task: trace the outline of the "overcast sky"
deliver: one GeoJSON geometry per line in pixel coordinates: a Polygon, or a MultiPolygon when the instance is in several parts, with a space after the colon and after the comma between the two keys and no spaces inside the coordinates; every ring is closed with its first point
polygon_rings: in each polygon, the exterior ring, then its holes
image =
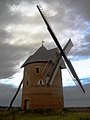
{"type": "MultiPolygon", "coordinates": [[[[13,84],[14,83],[18,85],[20,81],[21,78],[22,80],[22,71],[24,71],[19,68],[28,57],[30,55],[34,53],[41,45],[42,40],[44,40],[46,44],[44,44],[47,49],[50,48],[56,47],[56,46],[53,40],[50,36],[36,6],[37,4],[41,4],[48,18],[49,22],[51,25],[61,45],[64,46],[68,40],[70,38],[71,38],[74,45],[74,46],[70,52],[69,55],[76,70],[81,79],[90,77],[89,76],[90,66],[90,39],[89,41],[90,35],[90,9],[89,4],[90,6],[90,1],[88,0],[51,0],[44,0],[40,1],[34,0],[0,0],[0,76],[1,82],[13,84]],[[83,70],[82,68],[81,70],[82,66],[83,64],[83,70]]],[[[64,78],[64,83],[65,83],[67,79],[71,79],[69,77],[67,78],[68,77],[64,78]]]]}
{"type": "MultiPolygon", "coordinates": [[[[85,84],[90,83],[90,30],[90,0],[40,0],[42,1],[34,0],[0,0],[0,83],[3,84],[9,84],[18,85],[22,79],[22,75],[23,69],[19,68],[29,56],[35,52],[41,45],[43,39],[45,41],[44,46],[48,49],[52,48],[56,46],[53,40],[50,36],[36,6],[37,4],[41,4],[48,18],[50,24],[51,24],[52,28],[56,35],[62,47],[65,45],[69,38],[71,38],[74,45],[69,54],[69,58],[70,58],[78,74],[81,79],[83,84],[85,84]]],[[[71,78],[68,72],[64,71],[63,72],[64,76],[69,76],[63,78],[63,83],[66,87],[67,86],[74,84],[74,83],[68,80],[71,79],[71,78]]]]}

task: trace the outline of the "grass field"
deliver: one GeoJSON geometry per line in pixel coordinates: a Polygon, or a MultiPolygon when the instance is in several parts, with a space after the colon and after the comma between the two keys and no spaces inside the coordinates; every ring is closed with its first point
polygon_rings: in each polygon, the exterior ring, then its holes
{"type": "Polygon", "coordinates": [[[67,111],[59,112],[59,113],[49,110],[44,111],[40,110],[36,111],[29,111],[25,112],[18,110],[12,110],[7,112],[5,111],[0,111],[0,120],[90,120],[90,112],[81,112],[71,111],[67,111]]]}

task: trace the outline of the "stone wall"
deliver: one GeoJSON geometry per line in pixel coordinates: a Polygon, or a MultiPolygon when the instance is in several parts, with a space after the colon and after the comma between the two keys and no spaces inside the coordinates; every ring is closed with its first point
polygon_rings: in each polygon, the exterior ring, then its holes
{"type": "MultiPolygon", "coordinates": [[[[42,72],[45,68],[46,62],[40,62],[36,63],[28,64],[29,65],[25,66],[24,71],[24,80],[23,84],[22,101],[22,110],[29,109],[35,109],[42,108],[40,109],[50,108],[56,110],[62,110],[64,108],[63,97],[62,79],[61,70],[59,69],[53,82],[52,86],[47,85],[45,79],[44,81],[45,71],[42,73],[42,72]],[[38,67],[39,69],[39,73],[36,73],[36,68],[38,67]],[[42,81],[39,85],[39,80],[42,80],[43,82],[42,81]]],[[[49,68],[49,65],[46,67],[48,71],[49,68]]]]}

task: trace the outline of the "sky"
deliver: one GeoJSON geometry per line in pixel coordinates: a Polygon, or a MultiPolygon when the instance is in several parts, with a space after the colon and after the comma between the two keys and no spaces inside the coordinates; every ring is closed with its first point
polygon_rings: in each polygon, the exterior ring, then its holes
{"type": "MultiPolygon", "coordinates": [[[[29,56],[33,54],[42,44],[42,40],[45,41],[44,46],[48,49],[56,47],[56,46],[47,29],[42,19],[36,6],[37,4],[41,4],[44,10],[44,11],[48,18],[48,20],[62,47],[66,44],[70,37],[72,41],[74,46],[73,47],[70,52],[69,51],[68,57],[71,61],[83,85],[84,84],[90,84],[90,31],[90,0],[40,0],[42,1],[36,0],[0,0],[0,84],[11,85],[14,87],[18,86],[23,77],[23,68],[20,68],[21,66],[29,56]]],[[[63,70],[62,77],[63,75],[63,85],[66,86],[70,86],[75,85],[75,84],[71,78],[71,77],[67,71],[68,70],[63,70]]]]}

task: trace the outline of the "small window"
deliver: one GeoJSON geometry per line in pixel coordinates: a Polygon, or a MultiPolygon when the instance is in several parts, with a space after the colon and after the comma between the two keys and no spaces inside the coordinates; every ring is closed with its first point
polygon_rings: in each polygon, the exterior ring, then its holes
{"type": "Polygon", "coordinates": [[[36,69],[36,73],[40,73],[40,68],[38,67],[34,68],[36,69]]]}
{"type": "Polygon", "coordinates": [[[38,85],[43,85],[44,84],[43,80],[39,80],[38,83],[38,85]]]}
{"type": "Polygon", "coordinates": [[[42,81],[40,79],[40,84],[42,84],[42,81]]]}
{"type": "Polygon", "coordinates": [[[26,85],[28,86],[28,81],[26,81],[26,85]]]}

